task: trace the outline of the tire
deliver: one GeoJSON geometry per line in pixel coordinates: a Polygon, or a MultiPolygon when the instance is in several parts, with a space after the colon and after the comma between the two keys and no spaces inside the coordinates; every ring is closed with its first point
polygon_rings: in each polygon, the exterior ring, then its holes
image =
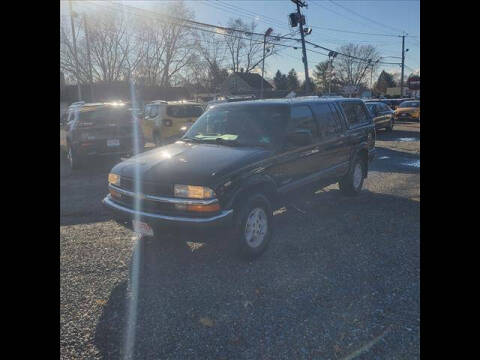
{"type": "Polygon", "coordinates": [[[69,164],[71,170],[77,170],[81,168],[83,164],[82,161],[83,160],[79,157],[71,146],[68,146],[67,151],[66,157],[69,164]]]}
{"type": "Polygon", "coordinates": [[[241,258],[248,260],[252,260],[260,256],[266,249],[272,236],[273,226],[273,212],[271,204],[267,197],[260,193],[256,193],[240,203],[235,210],[236,216],[235,218],[233,240],[234,244],[234,249],[241,258]]]}
{"type": "Polygon", "coordinates": [[[358,195],[362,189],[363,184],[365,176],[364,177],[365,171],[365,163],[361,159],[357,157],[354,161],[354,163],[348,174],[341,180],[339,182],[339,187],[342,192],[347,195],[352,196],[358,195]]]}

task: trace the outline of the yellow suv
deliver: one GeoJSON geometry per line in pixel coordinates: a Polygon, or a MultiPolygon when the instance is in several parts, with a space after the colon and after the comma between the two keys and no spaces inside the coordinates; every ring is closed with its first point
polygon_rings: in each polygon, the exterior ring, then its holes
{"type": "Polygon", "coordinates": [[[396,120],[420,120],[420,101],[416,100],[417,101],[405,101],[399,104],[395,111],[395,112],[394,116],[396,120]]]}
{"type": "Polygon", "coordinates": [[[164,101],[158,100],[145,105],[142,128],[144,136],[145,142],[153,142],[157,146],[165,145],[174,141],[181,137],[186,131],[204,111],[203,107],[200,103],[185,101],[164,101]]]}

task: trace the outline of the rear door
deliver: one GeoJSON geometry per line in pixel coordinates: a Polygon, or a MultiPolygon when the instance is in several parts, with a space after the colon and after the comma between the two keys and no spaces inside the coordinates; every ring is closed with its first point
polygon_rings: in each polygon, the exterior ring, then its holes
{"type": "Polygon", "coordinates": [[[321,178],[335,177],[342,172],[347,165],[348,155],[348,139],[344,133],[343,129],[334,104],[325,102],[321,103],[320,102],[312,105],[316,120],[318,125],[320,142],[319,143],[319,160],[321,164],[321,178]]]}
{"type": "Polygon", "coordinates": [[[339,106],[347,127],[346,134],[348,138],[349,146],[349,160],[351,160],[356,151],[362,146],[367,145],[375,140],[375,131],[371,116],[363,103],[359,101],[345,101],[343,102],[339,102],[339,106]]]}

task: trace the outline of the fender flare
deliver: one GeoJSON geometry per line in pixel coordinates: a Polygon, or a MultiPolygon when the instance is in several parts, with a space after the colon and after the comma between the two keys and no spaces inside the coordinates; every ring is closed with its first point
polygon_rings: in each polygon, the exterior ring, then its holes
{"type": "MultiPolygon", "coordinates": [[[[237,188],[236,188],[228,201],[225,205],[226,208],[233,208],[234,204],[238,201],[240,195],[244,192],[253,187],[262,186],[268,188],[267,195],[271,195],[275,196],[277,193],[277,186],[274,180],[269,176],[265,174],[256,174],[242,181],[237,188]]],[[[275,199],[269,199],[273,201],[275,199]]]]}

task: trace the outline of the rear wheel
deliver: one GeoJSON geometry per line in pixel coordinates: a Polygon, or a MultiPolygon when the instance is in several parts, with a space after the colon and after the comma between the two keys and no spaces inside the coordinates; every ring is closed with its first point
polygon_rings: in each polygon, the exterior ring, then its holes
{"type": "Polygon", "coordinates": [[[365,168],[365,162],[361,159],[357,157],[351,169],[347,175],[343,179],[339,181],[339,187],[342,192],[347,195],[353,196],[358,194],[361,190],[363,185],[364,180],[365,168]]]}
{"type": "Polygon", "coordinates": [[[270,202],[267,197],[262,194],[258,193],[249,197],[236,208],[235,230],[234,237],[234,242],[236,249],[241,257],[251,260],[261,255],[265,250],[272,236],[273,214],[272,208],[270,202]]]}

